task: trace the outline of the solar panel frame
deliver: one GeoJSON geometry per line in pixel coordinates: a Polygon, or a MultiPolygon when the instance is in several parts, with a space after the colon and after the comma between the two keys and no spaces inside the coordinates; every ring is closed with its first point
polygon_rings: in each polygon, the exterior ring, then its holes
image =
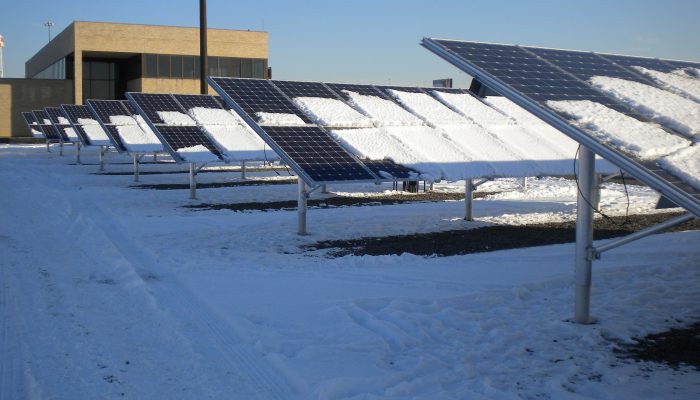
{"type": "MultiPolygon", "coordinates": [[[[305,170],[306,165],[302,162],[298,162],[289,154],[285,148],[286,143],[280,144],[275,139],[279,137],[277,127],[271,126],[262,126],[258,125],[255,118],[240,105],[235,101],[234,97],[230,96],[230,90],[234,87],[231,85],[220,85],[234,78],[218,78],[208,77],[209,83],[219,94],[224,102],[246,122],[277,154],[284,162],[291,167],[300,178],[310,186],[336,182],[333,180],[326,180],[320,181],[316,179],[327,179],[325,178],[320,178],[316,170],[312,168],[309,172],[305,170]],[[268,133],[268,129],[273,134],[268,133]]],[[[344,179],[338,182],[348,183],[359,182],[376,182],[384,180],[380,177],[375,175],[356,157],[343,148],[326,130],[314,124],[296,127],[282,127],[285,128],[311,128],[316,130],[324,135],[324,140],[331,142],[343,155],[352,159],[354,163],[360,166],[364,173],[358,172],[358,175],[352,179],[344,179]]],[[[294,105],[285,94],[275,87],[275,90],[278,90],[280,95],[285,96],[290,105],[294,105]]],[[[299,109],[295,107],[298,113],[304,114],[299,109]]],[[[242,97],[237,94],[236,98],[242,97]]]]}
{"type": "Polygon", "coordinates": [[[373,85],[361,84],[330,83],[329,83],[324,84],[330,89],[335,92],[338,96],[346,101],[350,100],[349,96],[343,92],[345,90],[355,92],[362,95],[371,96],[376,96],[386,100],[391,100],[390,96],[388,96],[384,93],[377,89],[377,87],[373,85]]]}
{"type": "Polygon", "coordinates": [[[184,110],[188,111],[193,108],[198,107],[214,109],[223,109],[221,101],[216,99],[215,96],[209,95],[201,95],[179,94],[172,94],[176,102],[179,103],[184,110]]]}
{"type": "MultiPolygon", "coordinates": [[[[22,112],[23,119],[24,119],[27,126],[30,130],[31,131],[35,130],[42,134],[45,138],[46,136],[38,123],[38,122],[36,118],[32,112],[22,112]]],[[[34,134],[32,131],[32,135],[34,136],[34,134]]]]}
{"type": "Polygon", "coordinates": [[[321,82],[289,81],[275,80],[270,82],[290,98],[301,97],[316,97],[340,100],[339,96],[327,86],[321,82]]]}
{"type": "Polygon", "coordinates": [[[189,162],[178,153],[178,149],[200,145],[205,147],[220,160],[225,160],[225,155],[209,138],[203,130],[193,119],[193,125],[167,125],[157,113],[159,111],[172,111],[189,115],[172,94],[159,94],[127,92],[126,96],[131,107],[141,116],[176,162],[185,163],[189,162]],[[157,109],[160,107],[165,110],[157,109]]]}
{"type": "Polygon", "coordinates": [[[128,150],[121,140],[119,133],[116,127],[110,120],[110,116],[133,116],[120,100],[100,100],[88,99],[86,102],[87,107],[96,119],[112,142],[114,147],[118,153],[128,153],[128,150]]]}
{"type": "Polygon", "coordinates": [[[410,168],[387,159],[383,160],[361,159],[362,162],[376,175],[383,178],[381,172],[385,172],[391,175],[391,180],[403,180],[414,179],[418,174],[418,172],[410,168]]]}
{"type": "MultiPolygon", "coordinates": [[[[505,67],[508,54],[527,54],[527,51],[518,46],[489,44],[424,38],[421,44],[428,49],[465,72],[535,115],[613,163],[695,215],[700,217],[700,192],[681,183],[674,177],[654,164],[640,161],[604,143],[573,124],[566,115],[557,112],[546,105],[547,100],[561,100],[556,93],[551,93],[552,98],[531,95],[531,91],[527,90],[526,83],[510,83],[503,79],[499,74],[508,74],[509,70],[505,67]],[[478,55],[473,50],[478,48],[480,50],[478,55]]],[[[524,63],[527,68],[522,72],[526,75],[530,73],[547,73],[552,70],[546,64],[543,71],[528,69],[537,62],[524,63]]],[[[618,102],[608,96],[603,105],[614,104],[618,102]]],[[[567,100],[579,100],[575,98],[563,98],[567,100]]],[[[630,115],[623,106],[624,113],[630,115]]],[[[637,118],[648,123],[647,119],[637,118]]],[[[580,99],[596,100],[584,97],[580,99]]]]}
{"type": "Polygon", "coordinates": [[[74,122],[72,117],[64,107],[65,106],[61,104],[60,109],[64,116],[69,122],[71,127],[77,135],[82,145],[86,146],[90,146],[91,144],[90,138],[89,138],[84,130],[80,124],[74,122]]]}

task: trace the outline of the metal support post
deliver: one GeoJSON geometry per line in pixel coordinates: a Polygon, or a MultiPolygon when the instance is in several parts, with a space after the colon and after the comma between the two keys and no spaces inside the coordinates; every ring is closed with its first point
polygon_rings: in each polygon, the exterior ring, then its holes
{"type": "Polygon", "coordinates": [[[154,152],[153,155],[153,163],[157,163],[157,152],[154,152]]]}
{"type": "Polygon", "coordinates": [[[522,180],[522,187],[523,189],[527,189],[528,187],[528,177],[523,177],[522,180]]]}
{"type": "Polygon", "coordinates": [[[241,180],[245,180],[247,179],[246,174],[246,165],[245,161],[242,161],[241,164],[241,180]]]}
{"type": "Polygon", "coordinates": [[[601,194],[603,178],[602,174],[598,173],[595,175],[594,182],[593,195],[591,199],[591,204],[595,211],[600,211],[600,206],[601,194]]]}
{"type": "Polygon", "coordinates": [[[59,151],[59,156],[63,156],[63,151],[64,143],[62,139],[62,137],[59,142],[60,142],[59,151]]]}
{"type": "Polygon", "coordinates": [[[591,254],[593,238],[593,209],[591,205],[591,200],[594,194],[595,166],[595,153],[588,148],[582,145],[579,152],[578,161],[578,174],[579,190],[577,200],[576,238],[575,257],[575,299],[574,322],[581,324],[587,324],[592,322],[590,316],[590,293],[592,273],[592,259],[591,254]]]}
{"type": "Polygon", "coordinates": [[[139,182],[139,156],[137,153],[133,153],[133,166],[134,178],[134,182],[139,182]]]}
{"type": "Polygon", "coordinates": [[[429,191],[432,192],[434,191],[434,182],[431,182],[430,184],[429,191]]]}
{"type": "Polygon", "coordinates": [[[104,160],[105,150],[105,146],[100,146],[99,151],[99,171],[102,172],[104,171],[104,160]]]}
{"type": "Polygon", "coordinates": [[[473,198],[474,184],[472,179],[467,179],[465,182],[465,215],[464,220],[469,221],[473,221],[473,198]]]}
{"type": "Polygon", "coordinates": [[[194,163],[190,163],[189,166],[189,172],[190,194],[190,199],[196,199],[196,164],[194,163]]]}
{"type": "Polygon", "coordinates": [[[307,190],[305,182],[299,178],[298,181],[298,235],[307,235],[307,190]]]}
{"type": "Polygon", "coordinates": [[[51,153],[50,152],[50,140],[47,139],[46,144],[46,148],[47,152],[51,153]]]}
{"type": "Polygon", "coordinates": [[[328,188],[327,184],[323,184],[321,189],[321,193],[327,194],[328,192],[328,188]]]}
{"type": "Polygon", "coordinates": [[[81,153],[81,144],[80,142],[76,142],[76,164],[81,164],[81,157],[80,159],[81,153]]]}

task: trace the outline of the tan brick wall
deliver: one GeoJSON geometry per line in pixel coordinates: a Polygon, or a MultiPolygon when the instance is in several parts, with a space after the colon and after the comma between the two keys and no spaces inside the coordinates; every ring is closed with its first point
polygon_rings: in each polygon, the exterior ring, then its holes
{"type": "MultiPolygon", "coordinates": [[[[139,80],[140,88],[138,91],[149,93],[162,93],[185,94],[200,94],[200,81],[192,79],[164,79],[144,78],[139,80]]],[[[214,90],[209,85],[209,94],[216,94],[214,90]]]]}
{"type": "Polygon", "coordinates": [[[21,114],[23,112],[55,106],[62,104],[73,104],[72,80],[45,80],[9,79],[0,79],[0,137],[32,137],[21,114]]]}

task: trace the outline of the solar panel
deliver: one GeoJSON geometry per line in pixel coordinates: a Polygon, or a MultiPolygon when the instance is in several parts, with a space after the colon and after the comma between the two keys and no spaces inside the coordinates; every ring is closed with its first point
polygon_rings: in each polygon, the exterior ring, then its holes
{"type": "Polygon", "coordinates": [[[389,99],[389,97],[371,85],[334,83],[327,83],[326,85],[344,99],[349,100],[349,96],[343,91],[349,91],[357,93],[368,96],[375,96],[380,97],[385,99],[389,99]]]}
{"type": "MultiPolygon", "coordinates": [[[[211,141],[193,119],[184,119],[183,125],[170,125],[160,117],[159,112],[175,112],[187,115],[187,113],[171,94],[132,93],[128,92],[127,97],[134,107],[144,118],[174,158],[182,162],[188,162],[178,150],[185,148],[191,148],[197,146],[203,146],[218,158],[222,159],[222,154],[211,141]]],[[[191,102],[194,97],[190,97],[191,102]]]]}
{"type": "Polygon", "coordinates": [[[38,123],[36,118],[33,113],[29,112],[22,112],[22,115],[25,121],[33,136],[38,137],[38,133],[45,137],[43,131],[38,123]]]}
{"type": "Polygon", "coordinates": [[[312,180],[316,182],[359,181],[371,181],[376,179],[372,174],[337,143],[329,137],[327,133],[319,128],[314,126],[284,127],[269,126],[265,128],[265,132],[303,171],[312,180]]]}
{"type": "Polygon", "coordinates": [[[333,92],[321,82],[310,82],[288,81],[274,81],[274,85],[276,86],[291,98],[300,97],[315,97],[337,99],[337,95],[333,92]]]}
{"type": "Polygon", "coordinates": [[[579,78],[586,81],[595,76],[605,76],[635,81],[650,85],[656,85],[653,81],[636,72],[631,71],[612,63],[606,59],[594,53],[586,52],[550,49],[527,47],[522,48],[533,53],[543,58],[549,62],[579,78]]]}
{"type": "Polygon", "coordinates": [[[72,124],[80,125],[80,119],[95,119],[95,118],[87,106],[83,105],[62,105],[61,107],[63,110],[65,115],[72,124]]]}
{"type": "Polygon", "coordinates": [[[58,131],[62,138],[66,142],[70,142],[75,140],[69,137],[65,130],[65,129],[73,127],[71,125],[62,123],[61,120],[65,118],[65,117],[61,109],[56,107],[45,107],[46,112],[54,126],[54,128],[58,131]]]}
{"type": "Polygon", "coordinates": [[[418,175],[418,172],[414,170],[395,163],[390,160],[375,160],[363,159],[362,161],[372,172],[381,177],[392,178],[396,180],[403,180],[412,178],[418,175]]]}
{"type": "Polygon", "coordinates": [[[81,125],[73,123],[71,118],[63,107],[59,108],[63,114],[64,118],[66,118],[70,124],[69,126],[78,137],[80,142],[82,142],[86,146],[92,145],[89,137],[81,125]]]}
{"type": "Polygon", "coordinates": [[[251,79],[217,78],[210,79],[223,90],[229,98],[235,102],[247,115],[258,123],[261,119],[257,113],[293,114],[299,117],[304,123],[311,124],[310,120],[286,97],[275,88],[269,80],[251,79]]]}
{"type": "Polygon", "coordinates": [[[183,113],[184,111],[181,107],[170,94],[131,93],[131,99],[137,103],[143,117],[148,119],[154,124],[164,124],[166,123],[157,112],[176,112],[183,113]]]}
{"type": "Polygon", "coordinates": [[[48,114],[43,110],[34,110],[32,112],[37,120],[42,131],[46,135],[47,139],[52,140],[58,140],[62,138],[55,126],[51,123],[46,123],[46,121],[51,121],[48,114]]]}
{"type": "Polygon", "coordinates": [[[84,105],[65,104],[61,106],[62,110],[85,145],[110,145],[113,143],[105,133],[104,129],[95,118],[88,106],[84,105]],[[92,125],[87,128],[83,126],[83,122],[87,122],[92,125]],[[91,124],[88,120],[95,121],[91,124]]]}
{"type": "MultiPolygon", "coordinates": [[[[422,41],[424,46],[455,65],[470,75],[476,77],[484,84],[537,115],[600,155],[613,162],[635,177],[695,214],[700,216],[700,193],[682,183],[652,162],[642,162],[608,145],[593,135],[577,127],[569,116],[559,113],[547,106],[548,100],[591,100],[645,122],[650,120],[641,117],[613,98],[593,88],[583,78],[594,74],[617,73],[621,70],[601,57],[595,56],[603,60],[600,64],[594,63],[590,54],[576,58],[571,57],[572,52],[555,50],[539,51],[537,55],[526,48],[510,45],[501,45],[426,38],[422,41]]],[[[627,76],[629,80],[640,81],[627,76]]]]}
{"type": "Polygon", "coordinates": [[[189,110],[196,107],[215,109],[221,109],[222,107],[221,101],[214,96],[206,95],[189,95],[175,94],[173,96],[178,103],[186,110],[189,110]]]}
{"type": "Polygon", "coordinates": [[[93,116],[97,118],[98,121],[109,137],[115,148],[119,152],[124,152],[128,151],[121,139],[117,128],[112,122],[110,116],[129,116],[134,115],[118,100],[95,100],[89,99],[86,103],[93,116]]]}

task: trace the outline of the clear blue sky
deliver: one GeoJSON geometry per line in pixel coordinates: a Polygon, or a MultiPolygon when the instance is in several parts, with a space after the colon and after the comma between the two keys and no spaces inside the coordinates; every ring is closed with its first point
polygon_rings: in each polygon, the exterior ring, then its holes
{"type": "MultiPolygon", "coordinates": [[[[266,30],[270,35],[270,62],[275,79],[287,79],[425,85],[435,78],[451,77],[464,87],[466,76],[418,45],[423,36],[576,49],[700,61],[700,0],[577,0],[484,0],[480,1],[436,0],[301,0],[297,1],[259,0],[238,1],[208,0],[208,26],[215,28],[266,30]]],[[[41,25],[50,18],[54,23],[53,33],[58,33],[74,20],[193,26],[198,26],[198,0],[41,1],[35,0],[4,0],[0,17],[0,33],[6,37],[5,68],[7,77],[23,77],[25,61],[47,43],[47,30],[41,25]]]]}

